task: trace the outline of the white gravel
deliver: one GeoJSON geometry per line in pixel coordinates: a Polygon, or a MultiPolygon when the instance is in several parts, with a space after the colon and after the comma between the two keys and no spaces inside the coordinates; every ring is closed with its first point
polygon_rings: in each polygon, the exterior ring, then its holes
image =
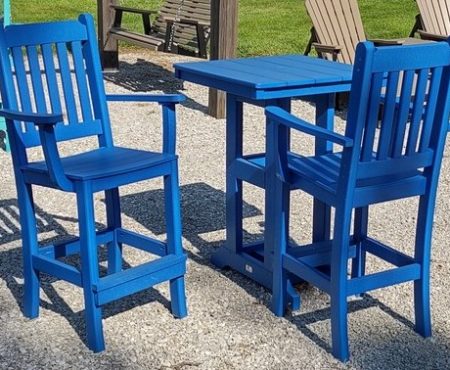
{"type": "MultiPolygon", "coordinates": [[[[34,320],[25,319],[21,312],[22,283],[20,237],[17,215],[16,197],[10,155],[0,152],[2,167],[0,201],[0,369],[11,369],[212,369],[450,369],[450,301],[449,216],[450,164],[447,156],[444,160],[436,212],[432,265],[432,308],[434,335],[432,339],[423,339],[412,330],[413,312],[412,283],[374,292],[361,300],[350,303],[349,325],[351,361],[344,365],[334,359],[329,352],[330,338],[329,301],[327,295],[310,287],[302,287],[302,309],[283,318],[275,318],[269,308],[270,294],[252,281],[232,271],[220,271],[210,264],[209,257],[225,240],[224,189],[224,145],[225,121],[206,116],[207,89],[190,83],[181,84],[172,77],[171,64],[188,58],[149,52],[121,55],[121,72],[107,77],[107,92],[183,92],[189,100],[178,109],[178,146],[182,194],[184,246],[189,255],[187,279],[188,317],[182,320],[173,319],[168,309],[168,285],[164,284],[106,306],[104,310],[105,352],[92,354],[84,344],[83,300],[81,290],[67,283],[45,277],[42,285],[40,317],[34,320]]],[[[139,148],[158,149],[162,143],[159,107],[143,103],[112,103],[110,107],[115,141],[119,145],[139,148]]],[[[124,227],[164,239],[164,231],[161,183],[158,179],[131,185],[121,189],[124,227]]],[[[370,232],[383,240],[393,242],[400,250],[412,251],[417,201],[408,200],[372,207],[370,232]]],[[[37,188],[35,199],[40,220],[40,236],[42,240],[77,233],[75,199],[73,195],[37,188]]],[[[263,191],[247,185],[245,189],[245,234],[247,239],[258,239],[263,233],[263,191]]],[[[262,109],[245,106],[245,145],[248,152],[262,150],[264,146],[264,120],[262,109]]],[[[295,193],[292,203],[292,233],[295,240],[304,242],[309,239],[311,200],[295,193]]],[[[314,108],[308,104],[295,100],[292,111],[304,118],[313,119],[314,108]]],[[[95,145],[95,141],[85,140],[63,146],[62,153],[82,151],[95,145]]],[[[148,258],[141,252],[126,247],[125,261],[134,266],[148,258]]],[[[294,141],[296,149],[309,152],[312,147],[310,139],[295,135],[294,141]]],[[[96,196],[97,222],[105,224],[103,193],[96,196]]],[[[369,267],[375,270],[385,266],[379,261],[371,258],[369,267]]],[[[344,122],[338,117],[337,128],[342,130],[344,122]]]]}

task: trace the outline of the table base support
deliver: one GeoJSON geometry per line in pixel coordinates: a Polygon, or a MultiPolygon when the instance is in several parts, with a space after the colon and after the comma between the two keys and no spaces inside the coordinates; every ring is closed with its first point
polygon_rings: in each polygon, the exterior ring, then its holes
{"type": "MultiPolygon", "coordinates": [[[[227,247],[222,247],[212,255],[211,260],[212,263],[219,268],[223,268],[228,267],[236,271],[257,282],[268,289],[272,291],[272,271],[265,266],[262,253],[264,246],[262,242],[245,248],[245,252],[237,253],[233,253],[227,247]]],[[[292,310],[294,311],[299,309],[301,304],[300,295],[290,281],[288,283],[288,303],[292,310]]]]}

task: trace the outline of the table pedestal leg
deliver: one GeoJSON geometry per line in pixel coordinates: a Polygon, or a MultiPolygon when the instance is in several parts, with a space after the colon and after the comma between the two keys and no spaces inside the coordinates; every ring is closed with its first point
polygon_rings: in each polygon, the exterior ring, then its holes
{"type": "MultiPolygon", "coordinates": [[[[212,263],[221,268],[230,267],[252,279],[269,289],[272,289],[272,264],[273,246],[268,246],[261,242],[244,246],[242,234],[243,205],[242,192],[242,181],[232,168],[236,159],[243,156],[243,103],[233,95],[227,94],[227,102],[226,153],[226,244],[215,253],[211,259],[212,263]]],[[[288,295],[292,309],[298,309],[300,304],[300,298],[294,287],[290,285],[288,295]]],[[[281,99],[273,102],[286,109],[290,110],[290,99],[281,99]]]]}
{"type": "MultiPolygon", "coordinates": [[[[331,211],[330,207],[316,199],[314,199],[313,208],[313,233],[312,238],[313,242],[317,242],[331,239],[330,238],[331,211]]],[[[326,94],[324,95],[319,95],[315,96],[316,110],[316,125],[331,130],[334,128],[334,116],[335,94],[326,94]]],[[[315,155],[324,154],[332,150],[332,143],[320,139],[316,139],[315,146],[315,155]]]]}

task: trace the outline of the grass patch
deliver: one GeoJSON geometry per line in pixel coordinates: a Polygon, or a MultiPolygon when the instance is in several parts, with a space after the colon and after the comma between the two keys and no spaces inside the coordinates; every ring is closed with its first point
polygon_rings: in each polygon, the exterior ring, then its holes
{"type": "MultiPolygon", "coordinates": [[[[304,0],[239,0],[239,39],[238,54],[242,56],[295,53],[302,53],[308,40],[311,23],[304,6],[304,0]]],[[[376,38],[388,38],[407,37],[415,21],[415,16],[418,12],[415,2],[411,0],[358,0],[366,32],[369,37],[376,38]]],[[[96,14],[96,0],[12,0],[12,13],[14,22],[38,22],[61,19],[74,18],[81,12],[96,14]]],[[[158,10],[163,0],[121,0],[122,5],[158,10]]],[[[139,16],[127,15],[124,19],[124,23],[128,27],[135,30],[142,30],[141,20],[139,16]]]]}

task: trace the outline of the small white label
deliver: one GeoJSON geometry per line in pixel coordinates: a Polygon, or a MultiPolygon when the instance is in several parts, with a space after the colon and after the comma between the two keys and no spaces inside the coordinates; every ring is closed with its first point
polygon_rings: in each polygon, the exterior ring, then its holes
{"type": "Polygon", "coordinates": [[[250,265],[246,264],[245,266],[245,270],[250,273],[253,273],[253,267],[250,265]]]}

